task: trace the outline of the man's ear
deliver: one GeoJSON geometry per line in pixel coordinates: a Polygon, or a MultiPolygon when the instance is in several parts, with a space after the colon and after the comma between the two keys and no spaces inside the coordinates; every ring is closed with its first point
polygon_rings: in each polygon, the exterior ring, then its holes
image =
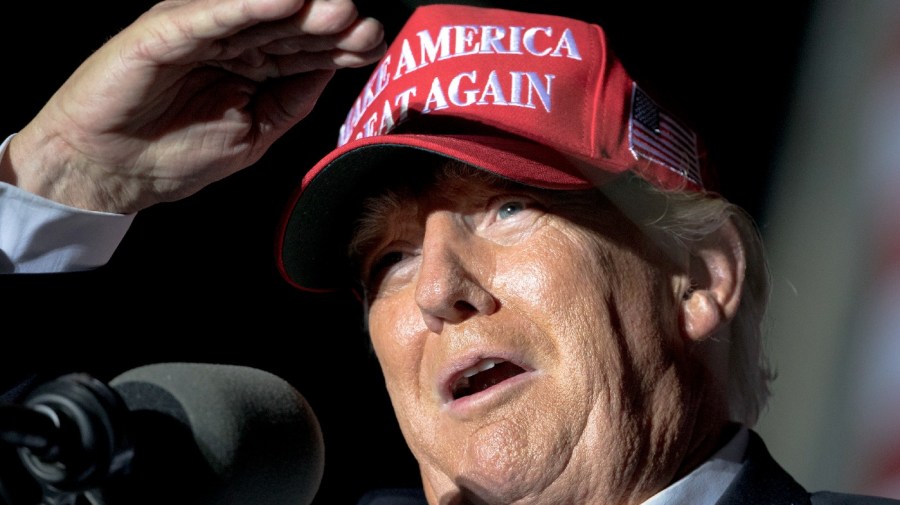
{"type": "Polygon", "coordinates": [[[746,262],[743,242],[736,225],[729,219],[718,230],[699,241],[689,244],[690,250],[689,269],[690,287],[684,294],[681,304],[682,333],[687,339],[698,342],[707,339],[731,320],[736,312],[740,303],[744,280],[746,262]]]}

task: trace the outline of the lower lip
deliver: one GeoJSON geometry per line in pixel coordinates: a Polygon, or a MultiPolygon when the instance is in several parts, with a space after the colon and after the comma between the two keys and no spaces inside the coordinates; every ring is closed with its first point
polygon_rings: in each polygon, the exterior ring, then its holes
{"type": "Polygon", "coordinates": [[[536,372],[532,371],[527,371],[505,380],[477,393],[470,395],[451,401],[446,404],[446,408],[455,416],[461,416],[473,413],[476,410],[488,408],[497,404],[511,399],[515,393],[515,389],[534,378],[536,372]]]}

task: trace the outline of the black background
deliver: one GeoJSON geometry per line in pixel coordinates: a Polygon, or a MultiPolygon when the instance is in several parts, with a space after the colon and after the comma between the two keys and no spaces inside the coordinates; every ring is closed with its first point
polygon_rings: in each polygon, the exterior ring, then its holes
{"type": "MultiPolygon", "coordinates": [[[[322,426],[326,445],[326,473],[315,504],[353,503],[368,488],[418,485],[418,474],[393,419],[377,366],[362,332],[357,304],[349,295],[309,295],[295,291],[280,278],[274,262],[275,230],[284,205],[305,171],[334,145],[338,128],[371,69],[340,72],[312,114],[277,143],[259,163],[184,200],[155,206],[140,213],[110,264],[96,271],[76,274],[0,276],[2,319],[1,392],[28,378],[38,382],[61,372],[84,371],[106,380],[130,368],[146,363],[185,361],[241,364],[265,369],[290,381],[312,405],[322,426]]],[[[766,189],[787,114],[812,4],[808,2],[628,2],[622,3],[557,0],[550,2],[495,1],[493,5],[574,16],[601,24],[631,74],[702,133],[720,170],[721,192],[763,221],[766,189]]],[[[153,3],[152,1],[21,3],[2,9],[3,95],[0,136],[19,131],[86,56],[153,3]]],[[[417,0],[360,0],[360,11],[383,20],[390,40],[417,0]]]]}

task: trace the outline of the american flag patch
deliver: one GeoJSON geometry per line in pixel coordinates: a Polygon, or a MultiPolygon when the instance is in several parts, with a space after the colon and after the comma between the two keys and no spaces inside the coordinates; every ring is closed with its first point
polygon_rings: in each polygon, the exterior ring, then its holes
{"type": "Polygon", "coordinates": [[[629,135],[629,148],[636,157],[648,159],[661,164],[699,185],[702,185],[697,140],[697,136],[691,129],[662,109],[645,93],[635,83],[633,90],[629,135]]]}

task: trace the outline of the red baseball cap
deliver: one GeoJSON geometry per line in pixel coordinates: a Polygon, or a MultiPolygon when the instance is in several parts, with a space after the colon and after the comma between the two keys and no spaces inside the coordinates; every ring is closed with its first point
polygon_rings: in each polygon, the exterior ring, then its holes
{"type": "Polygon", "coordinates": [[[633,81],[609,47],[601,26],[558,16],[470,6],[433,4],[417,8],[393,41],[353,105],[339,131],[338,145],[306,174],[284,213],[277,244],[278,266],[287,282],[306,291],[329,291],[349,287],[348,246],[362,193],[385,179],[396,167],[409,164],[409,155],[429,155],[456,159],[524,184],[548,189],[571,190],[600,186],[622,172],[632,171],[663,189],[703,190],[708,167],[702,143],[694,131],[659,105],[633,81]]]}

